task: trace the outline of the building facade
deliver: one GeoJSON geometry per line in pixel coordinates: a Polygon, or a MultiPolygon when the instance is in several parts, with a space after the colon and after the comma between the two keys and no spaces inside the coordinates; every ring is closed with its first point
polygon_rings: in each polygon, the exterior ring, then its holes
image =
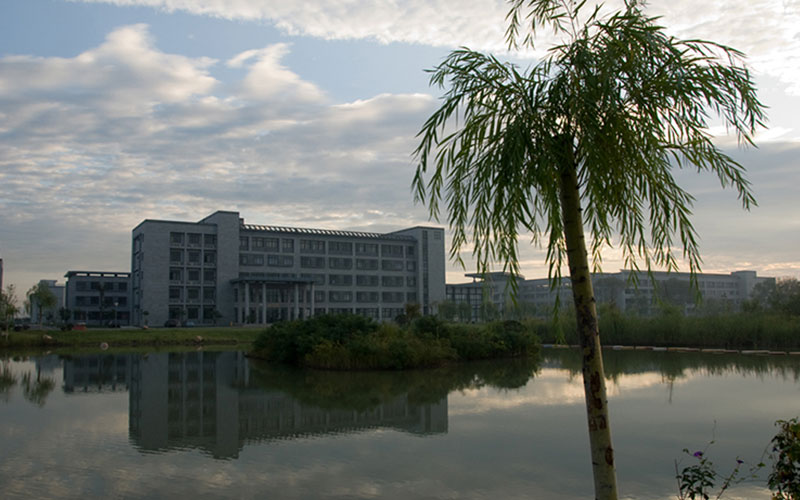
{"type": "Polygon", "coordinates": [[[64,275],[67,279],[66,288],[66,307],[69,311],[72,321],[84,322],[88,325],[116,325],[125,326],[131,324],[130,272],[80,271],[69,271],[64,275]]]}
{"type": "Polygon", "coordinates": [[[132,323],[158,325],[168,320],[198,324],[260,324],[324,313],[350,312],[379,320],[392,319],[403,313],[406,304],[417,303],[427,315],[444,299],[445,254],[443,228],[415,227],[386,234],[246,224],[237,212],[218,211],[197,222],[145,220],[132,231],[132,323]]]}
{"type": "MultiPolygon", "coordinates": [[[[704,307],[731,310],[739,310],[743,301],[751,297],[753,290],[758,283],[776,280],[771,277],[759,277],[755,271],[737,271],[727,274],[697,273],[697,288],[701,301],[697,301],[697,294],[690,284],[691,273],[653,271],[652,274],[623,270],[617,273],[596,273],[591,276],[596,299],[599,304],[613,304],[621,311],[649,315],[655,313],[664,303],[678,307],[688,314],[704,307]]],[[[522,276],[517,277],[518,294],[516,304],[511,301],[510,275],[506,273],[487,273],[486,275],[466,274],[474,281],[460,284],[448,284],[446,288],[446,300],[455,304],[468,304],[471,312],[470,321],[481,321],[487,319],[487,304],[492,309],[495,316],[507,316],[509,311],[513,309],[524,315],[548,315],[558,303],[564,307],[572,304],[571,289],[568,278],[564,278],[560,285],[553,287],[548,279],[526,279],[522,276]]]]}

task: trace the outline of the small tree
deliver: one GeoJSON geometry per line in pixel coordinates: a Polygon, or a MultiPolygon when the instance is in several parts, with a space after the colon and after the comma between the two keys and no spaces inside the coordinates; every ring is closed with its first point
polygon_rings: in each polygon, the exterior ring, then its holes
{"type": "Polygon", "coordinates": [[[32,287],[27,293],[29,303],[32,311],[32,305],[36,304],[38,312],[40,328],[43,324],[44,315],[45,311],[51,309],[57,305],[58,301],[56,297],[45,282],[41,282],[32,287]]]}
{"type": "Polygon", "coordinates": [[[519,275],[518,238],[522,229],[532,234],[534,244],[546,245],[550,279],[559,282],[563,264],[568,267],[582,351],[584,387],[596,497],[604,500],[618,497],[596,307],[590,271],[599,267],[602,249],[617,237],[627,266],[637,271],[640,263],[676,270],[675,239],[679,240],[691,272],[696,273],[701,261],[695,232],[690,220],[693,197],[676,183],[673,174],[675,167],[711,171],[723,185],[735,187],[745,209],[755,204],[742,166],[716,147],[709,132],[709,115],[717,115],[746,145],[765,116],[740,51],[711,42],[675,39],[643,12],[643,1],[625,0],[623,9],[604,16],[581,0],[512,0],[507,36],[510,47],[529,46],[532,50],[538,29],[551,26],[561,39],[539,63],[524,72],[491,56],[464,49],[454,51],[432,72],[431,83],[446,88],[442,104],[424,124],[416,153],[419,163],[413,183],[417,199],[427,204],[432,217],[438,217],[440,201],[445,200],[452,234],[451,256],[460,261],[459,250],[472,239],[479,272],[488,272],[491,260],[503,261],[503,272],[519,275]]]}
{"type": "Polygon", "coordinates": [[[8,285],[5,292],[0,288],[0,323],[4,326],[6,335],[8,337],[9,329],[14,320],[18,309],[16,304],[17,299],[14,285],[8,285]]]}

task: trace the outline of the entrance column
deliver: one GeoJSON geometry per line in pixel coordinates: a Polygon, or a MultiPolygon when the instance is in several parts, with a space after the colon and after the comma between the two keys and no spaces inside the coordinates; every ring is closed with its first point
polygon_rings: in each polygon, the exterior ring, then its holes
{"type": "Polygon", "coordinates": [[[294,292],[294,318],[292,319],[299,319],[299,286],[296,282],[293,286],[294,292]]]}
{"type": "Polygon", "coordinates": [[[315,312],[315,284],[313,281],[310,286],[310,312],[309,317],[313,317],[315,312]]]}
{"type": "Polygon", "coordinates": [[[248,323],[250,302],[250,285],[246,282],[244,283],[245,289],[245,301],[244,314],[243,323],[246,324],[248,323]]]}
{"type": "Polygon", "coordinates": [[[262,283],[262,304],[263,324],[266,325],[267,323],[267,297],[266,293],[267,289],[266,287],[266,283],[262,283]]]}

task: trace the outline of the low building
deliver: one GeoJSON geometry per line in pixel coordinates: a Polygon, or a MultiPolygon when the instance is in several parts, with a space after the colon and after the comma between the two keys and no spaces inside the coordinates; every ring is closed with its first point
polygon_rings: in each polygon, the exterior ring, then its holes
{"type": "Polygon", "coordinates": [[[69,271],[64,275],[67,279],[66,290],[66,307],[69,311],[71,320],[75,322],[84,322],[88,325],[105,325],[114,324],[123,326],[131,324],[130,276],[130,272],[82,271],[69,271]]]}
{"type": "MultiPolygon", "coordinates": [[[[697,289],[691,287],[691,273],[655,271],[651,273],[623,270],[617,273],[594,273],[592,279],[597,304],[614,304],[620,311],[648,315],[653,314],[666,304],[680,308],[686,315],[701,310],[738,310],[744,300],[751,298],[753,290],[758,283],[776,281],[771,277],[759,277],[755,271],[737,271],[727,274],[697,273],[697,289]]],[[[565,307],[572,304],[571,287],[567,276],[559,284],[553,287],[548,279],[526,279],[522,276],[517,276],[516,285],[518,290],[516,302],[511,300],[511,275],[506,273],[489,273],[485,275],[467,274],[473,282],[446,285],[446,300],[455,304],[468,304],[471,312],[470,321],[490,320],[492,316],[539,316],[548,315],[558,303],[565,307]]]]}
{"type": "Polygon", "coordinates": [[[143,324],[148,317],[151,325],[158,325],[170,320],[200,324],[264,324],[275,321],[308,317],[315,314],[349,312],[380,320],[392,319],[403,313],[406,304],[419,304],[423,314],[430,314],[445,295],[445,268],[444,229],[431,227],[416,227],[388,233],[373,233],[246,224],[237,212],[218,211],[197,222],[145,220],[132,230],[132,312],[134,324],[143,324]]]}

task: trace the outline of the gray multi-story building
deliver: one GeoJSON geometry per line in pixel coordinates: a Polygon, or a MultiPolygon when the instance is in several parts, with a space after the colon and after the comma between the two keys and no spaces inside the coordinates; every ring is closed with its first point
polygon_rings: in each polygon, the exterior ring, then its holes
{"type": "Polygon", "coordinates": [[[246,224],[237,212],[218,211],[197,222],[145,220],[132,230],[132,315],[134,324],[143,324],[147,317],[153,326],[171,320],[201,324],[263,324],[284,319],[303,318],[322,313],[349,312],[380,320],[392,319],[403,313],[406,304],[419,303],[424,314],[432,313],[445,294],[444,229],[431,227],[415,227],[389,233],[373,233],[246,224]]]}
{"type": "MultiPolygon", "coordinates": [[[[705,307],[716,306],[736,311],[745,299],[750,299],[756,284],[776,280],[771,277],[759,277],[755,271],[737,271],[727,274],[698,273],[696,290],[690,286],[690,273],[655,271],[651,273],[623,270],[617,273],[597,273],[592,275],[595,297],[598,303],[614,304],[620,311],[634,312],[645,315],[654,313],[665,302],[682,308],[685,313],[691,313],[698,307],[697,292],[700,296],[700,305],[705,307]]],[[[469,319],[475,321],[486,319],[487,304],[491,306],[495,315],[519,314],[530,315],[548,315],[556,305],[557,299],[562,306],[572,305],[571,289],[568,277],[563,278],[559,285],[553,287],[548,279],[527,279],[517,275],[516,284],[518,290],[515,303],[511,300],[510,273],[499,273],[467,274],[474,281],[460,284],[448,284],[446,288],[446,300],[455,304],[468,304],[471,313],[469,319]]]]}
{"type": "Polygon", "coordinates": [[[64,275],[67,279],[66,288],[66,307],[69,311],[73,321],[85,322],[89,325],[105,325],[109,324],[124,325],[131,325],[130,272],[84,271],[69,271],[64,275]]]}

